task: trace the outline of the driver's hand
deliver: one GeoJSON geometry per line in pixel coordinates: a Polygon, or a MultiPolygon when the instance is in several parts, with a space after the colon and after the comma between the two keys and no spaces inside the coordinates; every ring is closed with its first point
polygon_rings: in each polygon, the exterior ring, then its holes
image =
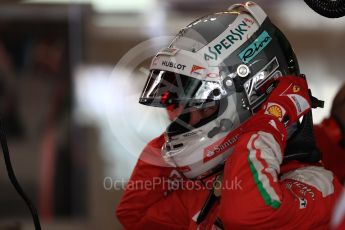
{"type": "Polygon", "coordinates": [[[278,86],[274,89],[264,104],[263,108],[263,112],[268,115],[276,116],[286,127],[296,122],[303,116],[311,110],[311,101],[309,95],[308,86],[306,81],[304,78],[296,76],[286,76],[278,78],[278,86]]]}

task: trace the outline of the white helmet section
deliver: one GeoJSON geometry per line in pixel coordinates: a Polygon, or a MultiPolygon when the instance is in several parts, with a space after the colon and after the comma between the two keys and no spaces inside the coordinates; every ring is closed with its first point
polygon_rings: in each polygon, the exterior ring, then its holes
{"type": "Polygon", "coordinates": [[[253,16],[257,23],[261,25],[267,17],[266,13],[265,13],[261,7],[254,2],[248,1],[248,2],[240,4],[235,4],[229,7],[228,10],[231,11],[237,11],[246,12],[253,16]]]}
{"type": "MultiPolygon", "coordinates": [[[[221,116],[205,125],[182,134],[170,138],[166,136],[166,142],[162,149],[162,155],[165,161],[170,165],[177,168],[184,176],[190,179],[201,179],[209,174],[216,167],[222,164],[229,156],[232,152],[235,145],[242,131],[238,114],[234,106],[228,106],[225,112],[221,116]],[[216,127],[221,127],[222,120],[226,120],[231,123],[232,129],[230,132],[220,132],[212,137],[207,136],[209,132],[216,127]]],[[[233,94],[228,99],[229,103],[235,104],[237,100],[237,94],[233,94]]]]}
{"type": "Polygon", "coordinates": [[[230,24],[228,28],[211,42],[196,52],[196,53],[180,49],[173,47],[164,49],[158,53],[151,63],[150,70],[163,70],[181,74],[203,80],[210,77],[210,80],[215,80],[214,77],[219,75],[219,70],[218,68],[223,61],[242,45],[258,30],[266,15],[261,8],[254,3],[249,4],[249,6],[239,5],[234,5],[233,9],[229,12],[238,15],[234,22],[230,24]],[[239,11],[243,9],[247,11],[239,11]]]}
{"type": "Polygon", "coordinates": [[[248,14],[236,11],[233,11],[233,13],[239,14],[235,21],[222,33],[215,39],[206,46],[197,52],[203,56],[204,60],[208,62],[208,66],[218,66],[229,56],[249,39],[259,28],[260,24],[257,23],[253,17],[248,14]]]}
{"type": "Polygon", "coordinates": [[[201,80],[206,80],[208,77],[211,80],[217,80],[217,77],[219,77],[219,68],[215,67],[205,68],[209,65],[203,60],[202,56],[192,52],[175,48],[165,48],[157,54],[155,58],[153,58],[150,68],[150,70],[160,70],[172,72],[195,78],[201,80]]]}

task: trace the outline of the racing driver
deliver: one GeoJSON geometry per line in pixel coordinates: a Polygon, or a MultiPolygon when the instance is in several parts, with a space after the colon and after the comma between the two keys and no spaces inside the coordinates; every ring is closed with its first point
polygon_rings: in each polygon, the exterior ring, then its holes
{"type": "Polygon", "coordinates": [[[294,140],[308,130],[311,119],[311,110],[316,104],[308,89],[306,78],[300,74],[297,59],[288,41],[282,33],[270,20],[262,9],[253,2],[232,5],[227,11],[216,13],[200,18],[181,30],[169,46],[158,53],[153,60],[150,69],[150,73],[139,102],[145,105],[165,108],[177,116],[166,129],[164,133],[149,143],[143,151],[128,184],[139,182],[162,182],[150,184],[154,186],[128,186],[117,209],[117,216],[126,229],[328,229],[335,203],[343,188],[331,171],[324,169],[320,163],[320,158],[307,137],[304,145],[294,146],[294,140]]]}

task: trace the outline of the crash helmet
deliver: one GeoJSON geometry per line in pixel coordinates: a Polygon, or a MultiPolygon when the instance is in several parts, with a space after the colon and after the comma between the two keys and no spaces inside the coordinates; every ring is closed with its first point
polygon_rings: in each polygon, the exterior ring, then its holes
{"type": "Polygon", "coordinates": [[[179,31],[168,47],[161,49],[153,59],[150,68],[150,72],[139,101],[141,104],[169,109],[173,107],[183,107],[182,111],[170,124],[165,131],[165,143],[162,148],[161,155],[168,164],[178,169],[188,179],[201,179],[211,175],[223,166],[226,160],[232,152],[243,130],[244,123],[259,110],[269,94],[268,86],[270,82],[285,75],[299,75],[298,63],[290,44],[284,35],[270,20],[264,11],[254,1],[245,3],[232,5],[228,10],[211,14],[198,19],[179,31]],[[190,123],[191,113],[210,108],[216,108],[215,112],[201,119],[195,124],[190,123]]]}

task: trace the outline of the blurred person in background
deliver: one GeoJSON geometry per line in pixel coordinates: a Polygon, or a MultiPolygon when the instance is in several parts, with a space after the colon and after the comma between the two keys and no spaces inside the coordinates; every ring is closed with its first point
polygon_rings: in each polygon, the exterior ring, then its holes
{"type": "Polygon", "coordinates": [[[337,94],[333,102],[330,118],[326,119],[319,125],[315,127],[315,132],[318,146],[323,154],[322,155],[322,160],[325,167],[333,172],[338,178],[343,185],[345,181],[345,169],[344,165],[345,161],[345,135],[344,137],[345,131],[345,85],[343,85],[337,94]]]}
{"type": "Polygon", "coordinates": [[[180,32],[169,47],[159,52],[152,62],[150,75],[139,102],[146,105],[167,108],[172,121],[165,133],[148,144],[141,155],[129,181],[124,195],[117,209],[117,216],[126,229],[244,229],[251,228],[264,229],[328,229],[335,202],[343,188],[335,177],[319,163],[321,159],[315,150],[313,144],[297,146],[291,141],[301,134],[305,123],[311,122],[312,101],[305,78],[300,76],[298,63],[287,39],[270,21],[263,10],[256,3],[248,2],[231,6],[228,11],[212,14],[195,21],[180,32]],[[302,158],[296,157],[304,147],[308,147],[302,158]],[[303,116],[303,123],[298,122],[303,116]]]}
{"type": "Polygon", "coordinates": [[[0,108],[3,113],[4,118],[2,118],[6,121],[7,127],[7,132],[10,138],[16,137],[18,138],[23,136],[24,133],[23,126],[18,110],[18,98],[16,90],[17,78],[16,74],[14,70],[14,65],[8,52],[2,40],[0,40],[0,108]]]}
{"type": "MultiPolygon", "coordinates": [[[[331,113],[331,117],[323,121],[320,125],[315,127],[315,131],[319,146],[323,154],[323,158],[322,160],[326,168],[333,171],[340,181],[344,184],[345,180],[345,170],[344,166],[345,158],[345,92],[345,85],[343,85],[337,94],[333,102],[331,113]]],[[[331,228],[340,230],[345,228],[345,195],[344,191],[342,195],[338,201],[335,210],[334,210],[331,224],[331,228]]]]}

